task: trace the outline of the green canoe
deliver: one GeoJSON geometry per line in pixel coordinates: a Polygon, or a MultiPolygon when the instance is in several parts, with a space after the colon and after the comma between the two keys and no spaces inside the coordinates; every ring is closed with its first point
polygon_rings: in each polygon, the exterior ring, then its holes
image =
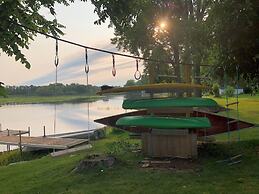
{"type": "Polygon", "coordinates": [[[145,116],[127,116],[121,118],[117,120],[116,124],[117,126],[144,127],[148,128],[165,129],[186,129],[205,128],[210,128],[211,124],[208,118],[204,117],[197,117],[179,118],[165,117],[145,116]]]}
{"type": "Polygon", "coordinates": [[[163,108],[167,108],[178,107],[176,108],[183,107],[213,107],[218,106],[217,102],[212,99],[206,98],[201,98],[187,97],[185,98],[168,98],[150,99],[130,100],[124,100],[122,107],[125,109],[152,109],[163,108]]]}

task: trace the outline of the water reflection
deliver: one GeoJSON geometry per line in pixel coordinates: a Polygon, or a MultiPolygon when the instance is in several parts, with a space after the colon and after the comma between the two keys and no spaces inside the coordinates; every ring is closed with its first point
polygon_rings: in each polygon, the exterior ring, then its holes
{"type": "MultiPolygon", "coordinates": [[[[123,99],[123,96],[115,97],[106,100],[99,100],[95,102],[87,103],[74,103],[56,104],[56,133],[70,132],[74,131],[89,130],[101,127],[103,126],[92,121],[103,117],[126,112],[121,107],[123,99]],[[88,106],[89,108],[89,123],[88,120],[88,106]]],[[[54,104],[27,104],[25,105],[5,105],[0,108],[0,123],[2,127],[2,130],[9,129],[15,129],[26,130],[29,126],[31,129],[31,136],[43,136],[43,126],[46,126],[46,134],[54,134],[55,106],[54,104]]],[[[1,146],[0,151],[4,149],[7,146],[1,146]]]]}

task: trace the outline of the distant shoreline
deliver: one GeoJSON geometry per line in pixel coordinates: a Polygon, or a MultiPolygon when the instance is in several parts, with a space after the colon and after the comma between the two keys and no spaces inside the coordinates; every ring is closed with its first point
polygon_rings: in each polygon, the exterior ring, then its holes
{"type": "Polygon", "coordinates": [[[69,96],[27,96],[10,96],[6,98],[0,98],[0,105],[4,105],[23,104],[34,104],[53,103],[71,103],[88,102],[92,102],[103,98],[100,96],[89,96],[79,95],[81,96],[76,95],[76,96],[71,95],[69,96]]]}

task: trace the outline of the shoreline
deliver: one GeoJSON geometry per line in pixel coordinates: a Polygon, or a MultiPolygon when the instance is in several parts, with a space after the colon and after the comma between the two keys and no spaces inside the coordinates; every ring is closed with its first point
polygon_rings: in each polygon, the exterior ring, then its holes
{"type": "Polygon", "coordinates": [[[3,105],[11,105],[30,104],[55,104],[70,103],[89,102],[93,102],[101,99],[104,97],[98,96],[76,96],[70,95],[72,96],[50,96],[46,97],[38,96],[10,96],[6,98],[0,98],[0,106],[3,105]]]}

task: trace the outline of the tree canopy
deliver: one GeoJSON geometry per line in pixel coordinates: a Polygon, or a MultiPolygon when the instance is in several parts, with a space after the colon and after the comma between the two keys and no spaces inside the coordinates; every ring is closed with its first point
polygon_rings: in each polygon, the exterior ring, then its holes
{"type": "Polygon", "coordinates": [[[15,60],[25,64],[26,68],[30,68],[30,64],[20,49],[29,49],[29,41],[34,39],[37,34],[33,31],[29,30],[16,24],[20,24],[35,30],[37,30],[45,33],[49,33],[54,36],[58,36],[64,33],[60,30],[63,26],[56,21],[55,16],[56,13],[54,7],[55,3],[59,3],[67,6],[75,0],[9,0],[2,0],[0,3],[0,38],[0,47],[3,52],[10,56],[15,56],[15,60]],[[47,9],[53,17],[53,19],[49,20],[44,17],[45,16],[39,13],[40,9],[47,9]]]}
{"type": "MultiPolygon", "coordinates": [[[[216,79],[222,78],[224,66],[229,76],[235,77],[235,68],[239,65],[242,76],[245,80],[259,80],[259,40],[258,36],[259,32],[259,2],[255,0],[179,0],[91,0],[95,7],[95,11],[100,18],[94,23],[101,24],[106,20],[110,19],[110,26],[113,26],[115,30],[115,36],[111,41],[120,49],[128,51],[135,55],[142,55],[146,58],[154,58],[157,60],[170,61],[172,62],[167,64],[163,63],[145,62],[146,67],[144,73],[149,76],[150,83],[161,82],[183,81],[181,75],[184,68],[183,64],[194,64],[193,73],[196,82],[200,83],[200,65],[211,65],[207,74],[216,79]],[[167,77],[163,75],[177,75],[167,77]]],[[[31,66],[21,51],[24,48],[28,49],[30,40],[37,36],[35,32],[16,24],[20,24],[35,30],[58,36],[63,34],[61,30],[64,26],[58,23],[55,17],[54,3],[58,3],[68,5],[75,0],[2,0],[0,3],[0,46],[1,50],[22,63],[28,68],[31,66]],[[54,18],[51,20],[45,18],[39,11],[46,8],[54,18]]]]}
{"type": "MultiPolygon", "coordinates": [[[[150,75],[164,73],[178,75],[177,81],[182,81],[179,76],[181,71],[179,63],[183,64],[190,63],[194,64],[193,78],[200,76],[200,65],[210,65],[209,75],[213,77],[222,78],[224,66],[227,72],[231,76],[235,76],[236,65],[240,67],[240,71],[245,80],[254,77],[259,77],[258,59],[259,50],[258,27],[259,15],[259,4],[257,0],[217,0],[213,1],[207,0],[130,0],[91,0],[96,7],[95,10],[99,17],[95,24],[102,24],[106,19],[110,19],[111,24],[115,29],[115,36],[111,41],[119,48],[130,52],[137,55],[141,54],[145,57],[160,59],[167,59],[172,60],[172,64],[162,64],[146,63],[146,67],[145,72],[150,75]]],[[[150,82],[163,81],[155,78],[151,78],[150,82]]],[[[200,81],[197,77],[196,83],[200,81]]]]}
{"type": "Polygon", "coordinates": [[[65,85],[60,83],[56,83],[58,84],[50,84],[47,86],[32,86],[34,85],[26,86],[6,86],[6,92],[8,95],[23,96],[53,96],[72,95],[88,95],[88,96],[97,94],[95,93],[100,90],[99,87],[90,85],[75,84],[75,83],[65,85]]]}
{"type": "MultiPolygon", "coordinates": [[[[124,0],[120,1],[92,0],[92,2],[96,7],[95,11],[96,11],[100,19],[96,21],[96,24],[100,24],[108,18],[111,20],[111,26],[114,26],[115,30],[115,38],[112,39],[112,43],[116,44],[118,48],[126,50],[137,55],[143,54],[145,57],[171,60],[172,64],[161,64],[147,63],[147,73],[150,75],[156,72],[164,74],[176,74],[178,77],[177,81],[181,80],[179,76],[180,72],[180,63],[192,63],[197,64],[201,63],[202,57],[200,54],[203,48],[201,47],[206,40],[204,37],[205,32],[204,21],[206,15],[211,1],[181,1],[173,0],[169,1],[159,0],[148,0],[144,1],[136,0],[128,1],[124,0]],[[164,27],[160,24],[164,23],[164,27]]],[[[150,82],[156,82],[155,78],[151,78],[150,82]]]]}
{"type": "Polygon", "coordinates": [[[236,76],[236,67],[239,66],[239,71],[242,72],[242,76],[247,80],[257,77],[257,80],[259,80],[259,19],[259,2],[256,0],[249,0],[245,1],[239,0],[227,0],[223,1],[215,1],[210,10],[208,20],[208,25],[210,28],[210,48],[211,54],[208,62],[213,64],[218,77],[221,77],[224,66],[228,74],[228,75],[232,77],[236,76]]]}

